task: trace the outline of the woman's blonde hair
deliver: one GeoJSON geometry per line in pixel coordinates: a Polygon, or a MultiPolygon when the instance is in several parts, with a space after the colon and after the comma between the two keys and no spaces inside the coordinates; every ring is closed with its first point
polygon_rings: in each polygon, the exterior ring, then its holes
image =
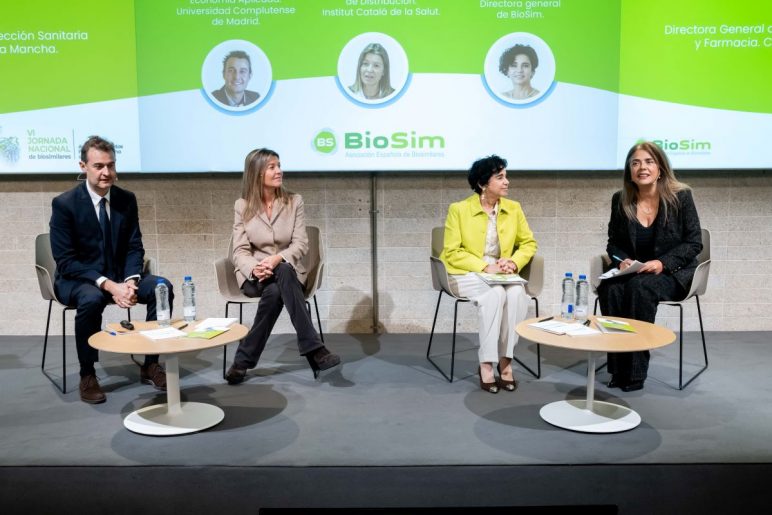
{"type": "MultiPolygon", "coordinates": [[[[242,184],[242,197],[246,202],[246,206],[242,216],[243,221],[248,221],[265,209],[264,202],[262,196],[264,181],[264,173],[271,158],[279,159],[279,155],[275,151],[264,148],[259,148],[248,153],[245,159],[244,170],[242,184]]],[[[285,204],[290,204],[292,193],[284,188],[283,185],[275,189],[275,197],[285,204]]]]}
{"type": "Polygon", "coordinates": [[[668,209],[679,210],[677,194],[682,190],[689,189],[688,185],[677,180],[667,157],[663,150],[655,143],[646,141],[635,144],[628,152],[625,163],[622,194],[620,207],[629,220],[636,220],[636,208],[638,200],[638,187],[632,180],[631,161],[635,151],[643,150],[652,156],[658,166],[660,174],[656,183],[656,189],[660,199],[660,205],[666,220],[668,215],[668,209]]]}

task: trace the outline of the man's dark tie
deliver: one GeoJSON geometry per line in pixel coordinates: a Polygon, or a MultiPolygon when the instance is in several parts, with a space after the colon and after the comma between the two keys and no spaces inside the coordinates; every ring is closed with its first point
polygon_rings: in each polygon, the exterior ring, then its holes
{"type": "Polygon", "coordinates": [[[103,236],[104,269],[103,272],[106,277],[113,279],[113,261],[112,238],[112,234],[110,221],[108,217],[106,207],[107,199],[103,197],[100,202],[99,214],[99,218],[103,236]]]}

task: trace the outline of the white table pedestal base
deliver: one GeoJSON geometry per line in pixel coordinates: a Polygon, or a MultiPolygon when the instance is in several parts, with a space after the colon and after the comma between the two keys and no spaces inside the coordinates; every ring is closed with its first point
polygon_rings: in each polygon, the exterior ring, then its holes
{"type": "Polygon", "coordinates": [[[167,403],[149,406],[135,411],[128,415],[124,420],[124,426],[130,431],[144,435],[163,436],[179,435],[196,432],[212,427],[224,419],[224,412],[221,408],[209,404],[194,402],[180,402],[179,371],[179,357],[175,354],[169,354],[166,360],[167,396],[167,403]]]}
{"type": "Polygon", "coordinates": [[[221,408],[209,404],[193,402],[184,402],[179,405],[180,411],[175,414],[169,413],[169,404],[162,404],[149,406],[133,412],[124,419],[124,427],[133,432],[146,435],[163,436],[179,435],[196,432],[212,427],[224,419],[224,413],[221,408]]]}
{"type": "Polygon", "coordinates": [[[637,427],[641,422],[640,416],[630,408],[612,403],[594,400],[595,366],[595,353],[588,352],[588,365],[586,395],[585,399],[566,400],[553,402],[542,407],[540,411],[541,418],[552,425],[562,428],[579,432],[598,433],[610,433],[627,431],[637,427]]]}
{"type": "Polygon", "coordinates": [[[627,431],[637,427],[641,422],[640,416],[630,408],[607,402],[593,401],[591,410],[586,409],[587,403],[586,399],[576,399],[553,402],[542,407],[540,411],[541,418],[552,425],[577,432],[600,433],[610,433],[627,431]]]}

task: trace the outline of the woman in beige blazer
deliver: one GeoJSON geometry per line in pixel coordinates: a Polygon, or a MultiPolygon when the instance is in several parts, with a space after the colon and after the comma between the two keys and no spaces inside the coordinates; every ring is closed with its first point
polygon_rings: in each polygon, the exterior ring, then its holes
{"type": "Polygon", "coordinates": [[[246,156],[241,197],[234,205],[233,250],[232,259],[242,292],[249,297],[260,297],[256,316],[250,331],[240,343],[232,365],[225,376],[229,384],[243,383],[247,370],[256,366],[273,327],[284,306],[286,306],[293,325],[296,329],[300,354],[306,357],[315,375],[340,364],[340,357],[327,351],[314,327],[305,305],[303,289],[307,273],[301,261],[308,248],[302,196],[286,191],[283,185],[283,177],[278,153],[267,149],[255,149],[246,156]]]}

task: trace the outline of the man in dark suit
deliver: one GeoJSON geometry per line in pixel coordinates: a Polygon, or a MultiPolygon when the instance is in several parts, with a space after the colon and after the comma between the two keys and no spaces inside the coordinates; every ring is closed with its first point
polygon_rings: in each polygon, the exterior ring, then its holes
{"type": "MultiPolygon", "coordinates": [[[[88,345],[88,337],[101,330],[103,310],[111,300],[121,308],[129,308],[138,303],[147,304],[147,320],[156,320],[156,304],[154,288],[159,278],[151,275],[142,276],[144,252],[139,224],[136,195],[113,185],[116,180],[115,149],[113,143],[93,135],[82,145],[80,167],[86,178],[84,182],[54,198],[50,223],[50,238],[54,258],[57,264],[55,282],[56,295],[65,303],[76,307],[75,332],[77,351],[80,364],[80,395],[82,401],[94,404],[104,402],[106,398],[97,380],[94,365],[98,358],[98,351],[88,345]]],[[[147,355],[141,369],[141,381],[162,390],[166,388],[166,375],[156,356],[147,355]]],[[[163,278],[169,288],[170,305],[173,299],[172,285],[163,278]]]]}
{"type": "Polygon", "coordinates": [[[248,83],[252,76],[251,61],[249,56],[245,51],[235,50],[226,55],[223,61],[223,71],[224,85],[219,89],[211,92],[212,96],[221,103],[226,106],[233,107],[240,107],[249,105],[256,101],[261,96],[258,92],[247,90],[248,83]]]}

